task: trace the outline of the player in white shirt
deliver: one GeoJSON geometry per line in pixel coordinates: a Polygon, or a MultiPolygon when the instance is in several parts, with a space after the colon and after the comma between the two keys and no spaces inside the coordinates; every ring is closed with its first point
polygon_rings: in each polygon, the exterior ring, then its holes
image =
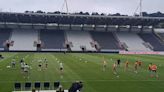
{"type": "Polygon", "coordinates": [[[45,69],[49,68],[48,67],[48,61],[45,57],[44,61],[45,65],[45,69]]]}
{"type": "Polygon", "coordinates": [[[29,70],[30,68],[28,64],[25,64],[24,67],[24,78],[27,78],[25,77],[29,78],[29,70]]]}
{"type": "Polygon", "coordinates": [[[59,64],[59,68],[61,76],[62,79],[63,77],[63,68],[64,70],[63,63],[61,61],[59,64]]]}
{"type": "Polygon", "coordinates": [[[103,71],[105,71],[107,66],[107,63],[104,59],[103,61],[103,71]]]}
{"type": "Polygon", "coordinates": [[[63,71],[63,63],[61,61],[59,64],[59,68],[62,73],[63,71]]]}
{"type": "Polygon", "coordinates": [[[112,68],[113,72],[113,74],[115,74],[116,76],[117,72],[117,65],[115,61],[112,68]]]}
{"type": "Polygon", "coordinates": [[[24,71],[24,69],[25,63],[23,62],[20,63],[21,69],[22,74],[24,71]]]}
{"type": "Polygon", "coordinates": [[[12,68],[15,68],[16,64],[16,61],[13,57],[11,64],[12,68]]]}

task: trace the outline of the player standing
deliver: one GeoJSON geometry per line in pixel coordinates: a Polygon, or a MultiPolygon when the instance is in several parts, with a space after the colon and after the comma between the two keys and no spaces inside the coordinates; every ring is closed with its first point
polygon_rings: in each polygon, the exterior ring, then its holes
{"type": "Polygon", "coordinates": [[[45,67],[46,70],[48,67],[48,63],[47,59],[44,59],[45,67]]]}
{"type": "Polygon", "coordinates": [[[119,58],[117,61],[117,65],[120,67],[121,60],[119,58]]]}
{"type": "Polygon", "coordinates": [[[12,68],[15,68],[16,64],[16,61],[13,57],[11,64],[12,68]]]}
{"type": "Polygon", "coordinates": [[[142,61],[140,59],[138,62],[138,66],[141,67],[142,67],[142,61]]]}
{"type": "Polygon", "coordinates": [[[42,60],[39,60],[38,69],[38,71],[42,71],[42,60]]]}

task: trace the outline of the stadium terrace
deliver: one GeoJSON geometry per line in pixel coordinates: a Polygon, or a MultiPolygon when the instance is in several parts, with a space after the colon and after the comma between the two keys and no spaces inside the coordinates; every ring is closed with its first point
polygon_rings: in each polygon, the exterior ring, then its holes
{"type": "Polygon", "coordinates": [[[20,13],[2,12],[0,13],[1,43],[1,51],[44,51],[71,52],[111,52],[115,53],[123,50],[126,51],[141,51],[145,52],[160,51],[164,51],[163,40],[163,30],[161,25],[164,23],[164,17],[155,17],[119,16],[94,15],[67,14],[60,14],[38,13],[20,13]]]}

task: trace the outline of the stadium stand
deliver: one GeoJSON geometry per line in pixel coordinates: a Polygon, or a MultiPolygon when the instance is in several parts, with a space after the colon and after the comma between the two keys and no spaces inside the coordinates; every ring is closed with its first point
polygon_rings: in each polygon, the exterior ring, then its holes
{"type": "Polygon", "coordinates": [[[96,49],[95,48],[91,46],[91,42],[93,41],[89,33],[85,31],[66,31],[66,34],[68,42],[72,42],[73,47],[72,45],[71,50],[74,51],[80,51],[84,50],[89,51],[96,51],[96,49]]]}
{"type": "Polygon", "coordinates": [[[14,42],[13,46],[10,47],[10,50],[15,51],[22,51],[20,50],[25,51],[36,51],[36,47],[34,47],[34,41],[37,41],[38,39],[38,31],[36,30],[13,30],[11,38],[12,42],[13,40],[14,42]]]}
{"type": "Polygon", "coordinates": [[[102,52],[104,49],[105,51],[108,50],[119,50],[120,48],[119,44],[118,43],[120,42],[118,42],[113,34],[114,33],[108,32],[90,32],[94,40],[97,41],[100,46],[102,52]]]}
{"type": "Polygon", "coordinates": [[[127,46],[127,50],[130,51],[152,51],[144,45],[145,42],[135,33],[121,32],[117,32],[119,33],[116,33],[118,37],[121,42],[121,43],[125,43],[127,46]]]}
{"type": "Polygon", "coordinates": [[[65,49],[64,45],[65,41],[64,31],[60,30],[55,31],[57,30],[41,30],[40,33],[40,39],[44,45],[44,47],[42,49],[43,51],[46,50],[50,51],[53,50],[51,51],[56,50],[60,50],[58,51],[62,50],[66,50],[65,49]]]}
{"type": "Polygon", "coordinates": [[[150,43],[153,47],[154,51],[164,51],[164,44],[163,46],[157,37],[156,37],[154,33],[143,33],[138,35],[146,42],[150,43]]]}
{"type": "Polygon", "coordinates": [[[162,42],[163,45],[164,43],[164,33],[157,33],[158,38],[159,37],[162,42]]]}
{"type": "Polygon", "coordinates": [[[29,12],[22,13],[8,12],[0,12],[0,28],[5,30],[10,29],[14,30],[13,34],[9,40],[10,33],[6,33],[7,36],[0,34],[0,47],[2,50],[9,51],[65,51],[84,51],[82,50],[91,51],[117,51],[125,49],[131,51],[151,51],[151,49],[155,49],[157,51],[163,50],[163,46],[161,42],[164,42],[158,40],[163,38],[162,34],[157,35],[150,39],[156,38],[159,44],[155,44],[153,42],[149,43],[149,41],[144,42],[137,34],[131,34],[126,37],[127,33],[119,33],[126,39],[118,39],[118,36],[114,33],[121,32],[144,32],[151,32],[152,34],[154,28],[158,27],[162,23],[164,19],[160,17],[142,17],[131,16],[113,15],[105,16],[107,15],[91,14],[93,15],[85,14],[81,13],[77,14],[54,13],[38,12],[29,12]],[[5,47],[4,49],[3,43],[6,42],[5,47]],[[92,31],[89,33],[86,31],[92,31]],[[6,37],[7,38],[3,38],[3,36],[6,37]],[[133,42],[135,44],[130,44],[133,42]],[[155,46],[157,45],[161,48],[155,46]],[[34,31],[39,30],[41,31],[34,31]]]}
{"type": "Polygon", "coordinates": [[[156,35],[160,40],[163,45],[164,43],[164,29],[158,28],[160,29],[154,29],[154,32],[156,35]]]}
{"type": "Polygon", "coordinates": [[[11,30],[7,29],[0,29],[0,50],[4,50],[4,44],[6,40],[9,40],[11,34],[11,30]]]}

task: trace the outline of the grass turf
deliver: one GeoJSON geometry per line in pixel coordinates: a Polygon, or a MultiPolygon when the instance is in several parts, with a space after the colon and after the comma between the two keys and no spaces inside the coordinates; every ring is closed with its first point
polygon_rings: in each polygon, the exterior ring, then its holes
{"type": "Polygon", "coordinates": [[[10,92],[13,90],[15,82],[19,82],[23,83],[28,81],[32,82],[32,83],[37,81],[44,82],[48,81],[52,83],[55,81],[61,81],[61,83],[65,89],[69,89],[71,85],[71,83],[77,80],[80,80],[84,82],[84,85],[83,92],[148,92],[161,92],[164,88],[164,58],[163,56],[153,55],[129,55],[107,54],[82,54],[72,53],[68,54],[58,53],[1,53],[5,58],[1,60],[0,61],[0,92],[10,92]],[[25,58],[25,62],[30,65],[32,69],[30,69],[29,79],[25,78],[21,72],[20,67],[19,60],[24,57],[25,58]],[[148,69],[147,70],[148,66],[149,63],[153,63],[158,65],[158,69],[159,79],[158,81],[156,78],[148,78],[149,74],[148,69]],[[122,60],[121,65],[118,69],[119,78],[114,75],[112,71],[112,64],[119,58],[122,60]],[[45,57],[48,61],[48,69],[42,70],[43,71],[38,71],[38,64],[39,64],[38,60],[40,59],[44,59],[45,57]],[[138,73],[134,73],[134,62],[139,59],[142,60],[143,64],[142,68],[139,68],[138,73]],[[59,61],[63,62],[64,68],[64,74],[62,79],[59,70],[59,61]],[[103,57],[105,58],[108,64],[107,67],[106,71],[102,72],[102,63],[103,57]],[[6,66],[11,65],[11,60],[16,57],[16,68],[12,69],[13,68],[6,68],[6,66]],[[129,70],[125,72],[124,69],[124,64],[127,59],[130,63],[129,67],[130,66],[129,70]]]}

